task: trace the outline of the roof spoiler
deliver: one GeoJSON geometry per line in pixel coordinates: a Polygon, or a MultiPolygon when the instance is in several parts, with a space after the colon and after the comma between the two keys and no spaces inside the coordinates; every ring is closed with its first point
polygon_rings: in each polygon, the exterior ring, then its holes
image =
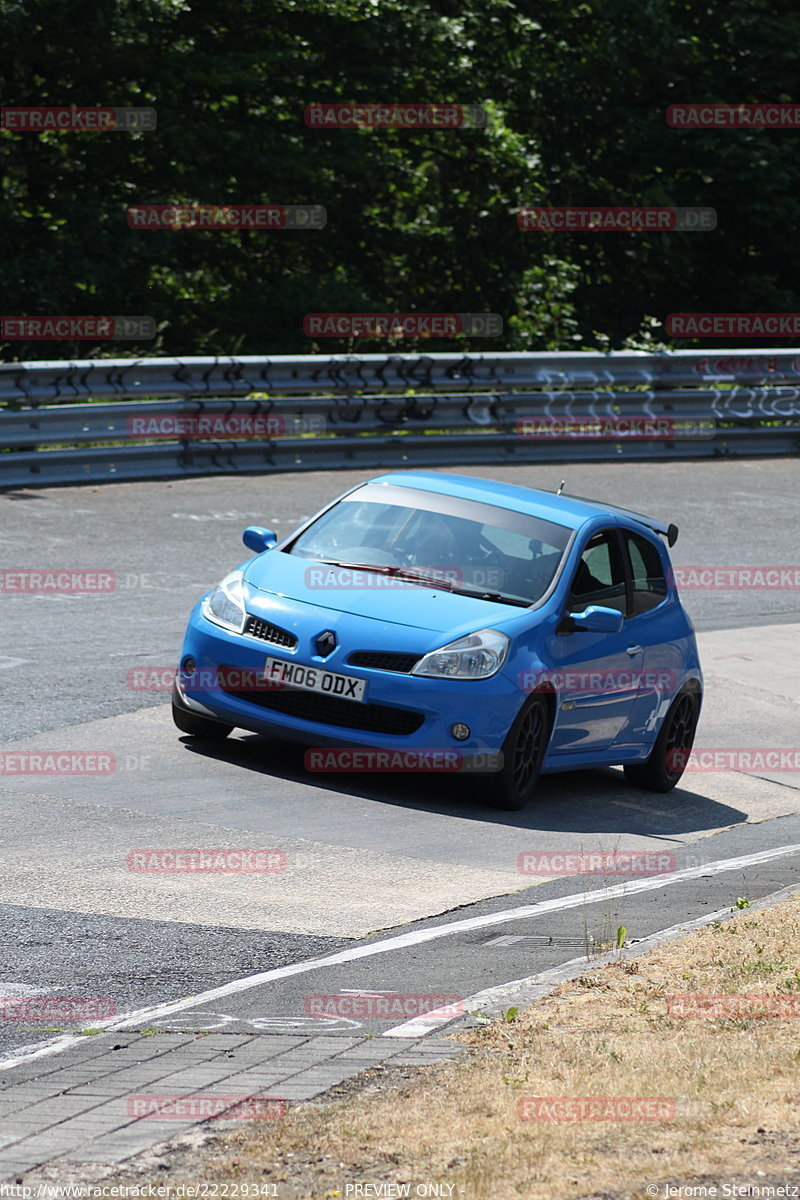
{"type": "Polygon", "coordinates": [[[665,537],[670,548],[676,543],[679,531],[678,527],[673,523],[668,524],[624,508],[582,497],[572,496],[571,498],[604,507],[610,511],[637,521],[653,531],[665,537]]]}

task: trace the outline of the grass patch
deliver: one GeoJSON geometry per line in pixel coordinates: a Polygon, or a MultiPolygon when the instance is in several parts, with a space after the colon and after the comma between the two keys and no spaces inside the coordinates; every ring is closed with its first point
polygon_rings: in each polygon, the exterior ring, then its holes
{"type": "Polygon", "coordinates": [[[331,1200],[384,1195],[450,1196],[458,1200],[568,1200],[581,1196],[644,1196],[649,1184],[663,1198],[667,1181],[748,1179],[753,1185],[793,1181],[799,1158],[798,1107],[800,1068],[800,896],[763,911],[743,911],[636,959],[621,959],[557,988],[550,996],[523,1011],[509,1009],[502,1018],[457,1036],[470,1051],[468,1058],[415,1070],[373,1070],[362,1085],[345,1096],[298,1106],[280,1121],[246,1123],[207,1146],[177,1157],[153,1179],[163,1187],[202,1177],[207,1183],[270,1184],[281,1199],[331,1200]],[[560,1122],[520,1118],[521,1103],[536,1098],[659,1098],[673,1105],[671,1117],[560,1122]],[[686,993],[778,996],[793,1004],[799,1016],[691,1019],[669,1016],[668,998],[686,993]],[[353,1183],[384,1185],[384,1191],[354,1191],[353,1183]]]}

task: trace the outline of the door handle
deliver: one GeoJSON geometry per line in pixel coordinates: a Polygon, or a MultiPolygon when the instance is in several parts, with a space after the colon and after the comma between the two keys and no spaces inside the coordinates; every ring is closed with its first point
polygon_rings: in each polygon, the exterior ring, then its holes
{"type": "Polygon", "coordinates": [[[626,653],[632,656],[642,652],[642,648],[641,645],[627,646],[626,653]]]}

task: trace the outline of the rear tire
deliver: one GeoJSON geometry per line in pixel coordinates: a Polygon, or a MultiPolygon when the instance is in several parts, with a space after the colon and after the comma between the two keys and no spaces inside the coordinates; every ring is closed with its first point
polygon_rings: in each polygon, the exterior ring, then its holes
{"type": "Polygon", "coordinates": [[[549,712],[547,702],[542,696],[534,695],[520,710],[503,744],[503,767],[492,779],[491,802],[497,809],[508,811],[518,811],[524,808],[535,792],[549,737],[549,712]]]}
{"type": "Polygon", "coordinates": [[[699,713],[699,687],[693,680],[679,691],[665,717],[660,732],[649,757],[645,763],[624,765],[625,780],[632,785],[654,792],[666,793],[672,790],[679,781],[687,765],[695,734],[699,713]]]}
{"type": "Polygon", "coordinates": [[[232,731],[234,726],[189,711],[181,706],[177,699],[177,693],[173,691],[172,704],[172,714],[174,723],[179,730],[186,734],[206,740],[217,741],[224,740],[232,731]]]}

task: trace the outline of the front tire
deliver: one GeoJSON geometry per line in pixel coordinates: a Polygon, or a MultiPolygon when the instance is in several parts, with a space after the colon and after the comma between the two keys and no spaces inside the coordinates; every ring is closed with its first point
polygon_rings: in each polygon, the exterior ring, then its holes
{"type": "Polygon", "coordinates": [[[232,732],[234,726],[189,711],[181,706],[178,699],[177,690],[172,695],[172,713],[174,724],[183,733],[206,740],[216,741],[223,740],[232,732]]]}
{"type": "Polygon", "coordinates": [[[692,682],[687,684],[679,691],[665,717],[660,732],[649,757],[645,763],[624,765],[624,774],[628,783],[653,792],[666,793],[672,790],[679,781],[686,767],[694,739],[700,709],[698,684],[692,682]]]}
{"type": "Polygon", "coordinates": [[[491,799],[494,807],[507,811],[518,811],[524,808],[535,792],[549,737],[549,713],[547,703],[542,696],[533,696],[520,710],[503,744],[503,768],[493,778],[491,799]]]}

